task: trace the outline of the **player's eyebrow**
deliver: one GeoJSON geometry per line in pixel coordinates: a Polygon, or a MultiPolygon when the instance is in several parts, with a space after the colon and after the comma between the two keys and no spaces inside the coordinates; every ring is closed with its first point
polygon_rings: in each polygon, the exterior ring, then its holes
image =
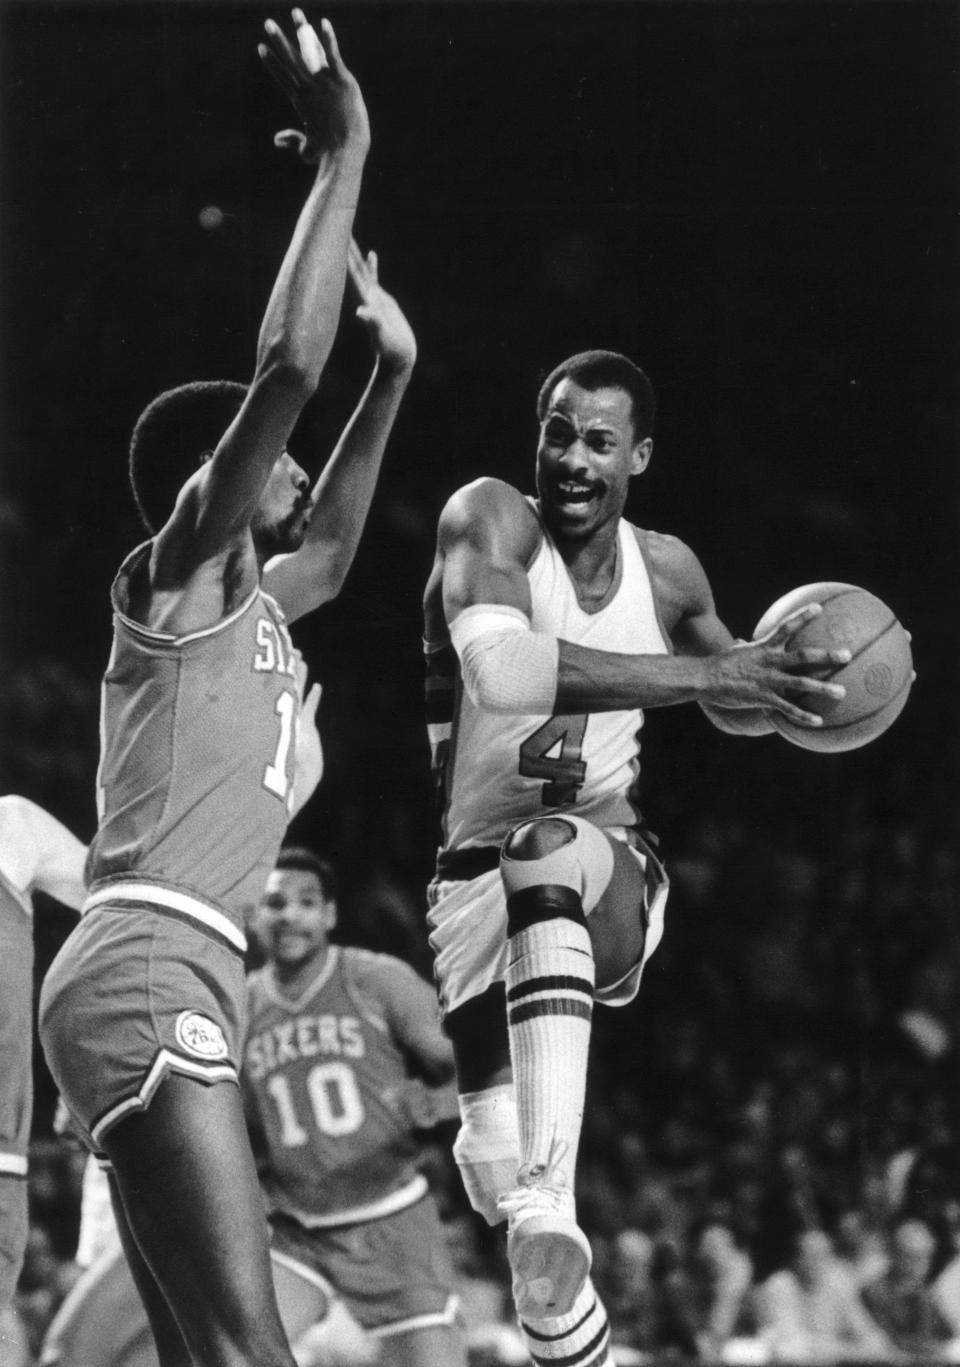
{"type": "Polygon", "coordinates": [[[564,422],[581,436],[590,433],[604,433],[612,435],[617,435],[617,428],[608,420],[602,417],[593,418],[582,424],[577,421],[574,415],[570,414],[559,408],[551,408],[545,415],[543,421],[545,425],[555,418],[564,422]]]}

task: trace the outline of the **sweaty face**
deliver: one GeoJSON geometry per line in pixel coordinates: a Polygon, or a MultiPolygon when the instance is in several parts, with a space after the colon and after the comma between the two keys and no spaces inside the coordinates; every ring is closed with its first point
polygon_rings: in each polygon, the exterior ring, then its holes
{"type": "Polygon", "coordinates": [[[251,530],[258,547],[267,559],[272,555],[295,551],[303,544],[313,509],[308,478],[304,472],[285,450],[273,467],[251,523],[251,530]]]}
{"type": "Polygon", "coordinates": [[[639,441],[634,430],[631,396],[620,388],[585,389],[568,377],[553,389],[541,426],[537,457],[537,483],[542,513],[550,529],[568,538],[581,539],[623,512],[630,477],[645,468],[653,444],[648,440],[639,441]]]}
{"type": "Polygon", "coordinates": [[[335,905],[326,899],[316,874],[305,870],[275,870],[270,874],[256,918],[256,933],[268,957],[276,965],[290,969],[298,967],[325,950],[329,933],[335,922],[335,905]]]}

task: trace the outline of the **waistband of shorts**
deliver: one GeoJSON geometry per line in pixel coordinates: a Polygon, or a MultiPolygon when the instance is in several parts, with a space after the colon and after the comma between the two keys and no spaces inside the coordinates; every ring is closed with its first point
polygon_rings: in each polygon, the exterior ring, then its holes
{"type": "Polygon", "coordinates": [[[477,846],[460,849],[442,849],[438,851],[434,882],[454,881],[467,881],[498,868],[502,848],[498,845],[491,846],[477,846]]]}
{"type": "Polygon", "coordinates": [[[180,920],[243,957],[247,949],[246,936],[221,909],[193,894],[145,879],[116,879],[99,884],[87,898],[81,912],[82,917],[98,908],[108,908],[112,911],[139,911],[148,910],[180,920]]]}
{"type": "Polygon", "coordinates": [[[423,1173],[417,1173],[407,1184],[374,1202],[321,1215],[302,1212],[291,1206],[279,1207],[270,1214],[271,1223],[291,1223],[309,1231],[347,1227],[360,1223],[374,1222],[408,1209],[422,1201],[429,1191],[429,1183],[423,1173]]]}

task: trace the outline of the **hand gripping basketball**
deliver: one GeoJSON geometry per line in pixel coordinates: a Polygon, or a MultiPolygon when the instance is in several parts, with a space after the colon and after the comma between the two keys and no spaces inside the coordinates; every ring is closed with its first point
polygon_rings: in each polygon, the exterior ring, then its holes
{"type": "Polygon", "coordinates": [[[801,586],[776,601],[763,615],[754,631],[754,641],[764,638],[796,616],[797,628],[789,637],[790,648],[849,649],[851,656],[849,663],[812,671],[813,676],[843,685],[845,692],[841,699],[818,694],[806,704],[823,718],[821,727],[806,727],[778,713],[768,712],[768,720],[785,739],[802,748],[823,752],[840,752],[864,746],[888,729],[905,705],[915,676],[910,637],[888,605],[866,590],[843,582],[826,581],[801,586]],[[811,604],[821,604],[822,612],[806,618],[803,609],[811,604]]]}

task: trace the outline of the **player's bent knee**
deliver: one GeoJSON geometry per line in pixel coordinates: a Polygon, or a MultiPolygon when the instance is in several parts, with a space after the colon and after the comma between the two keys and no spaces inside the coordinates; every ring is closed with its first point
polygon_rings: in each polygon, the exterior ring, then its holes
{"type": "Polygon", "coordinates": [[[572,843],[576,839],[577,829],[570,821],[560,817],[546,817],[521,824],[510,831],[503,844],[503,852],[506,857],[516,860],[538,859],[553,853],[572,843]]]}
{"type": "Polygon", "coordinates": [[[505,1219],[497,1207],[498,1198],[515,1186],[520,1160],[519,1126],[513,1084],[508,1084],[480,1092],[460,1094],[461,1127],[452,1148],[471,1207],[492,1226],[505,1219]]]}
{"type": "MultiPolygon", "coordinates": [[[[566,815],[531,821],[515,828],[505,840],[501,855],[500,869],[508,901],[508,919],[511,910],[510,898],[530,888],[552,887],[571,890],[580,900],[583,913],[588,914],[597,905],[610,883],[614,869],[614,853],[608,838],[592,823],[580,817],[566,815]]],[[[558,912],[564,914],[561,896],[558,912]]]]}

